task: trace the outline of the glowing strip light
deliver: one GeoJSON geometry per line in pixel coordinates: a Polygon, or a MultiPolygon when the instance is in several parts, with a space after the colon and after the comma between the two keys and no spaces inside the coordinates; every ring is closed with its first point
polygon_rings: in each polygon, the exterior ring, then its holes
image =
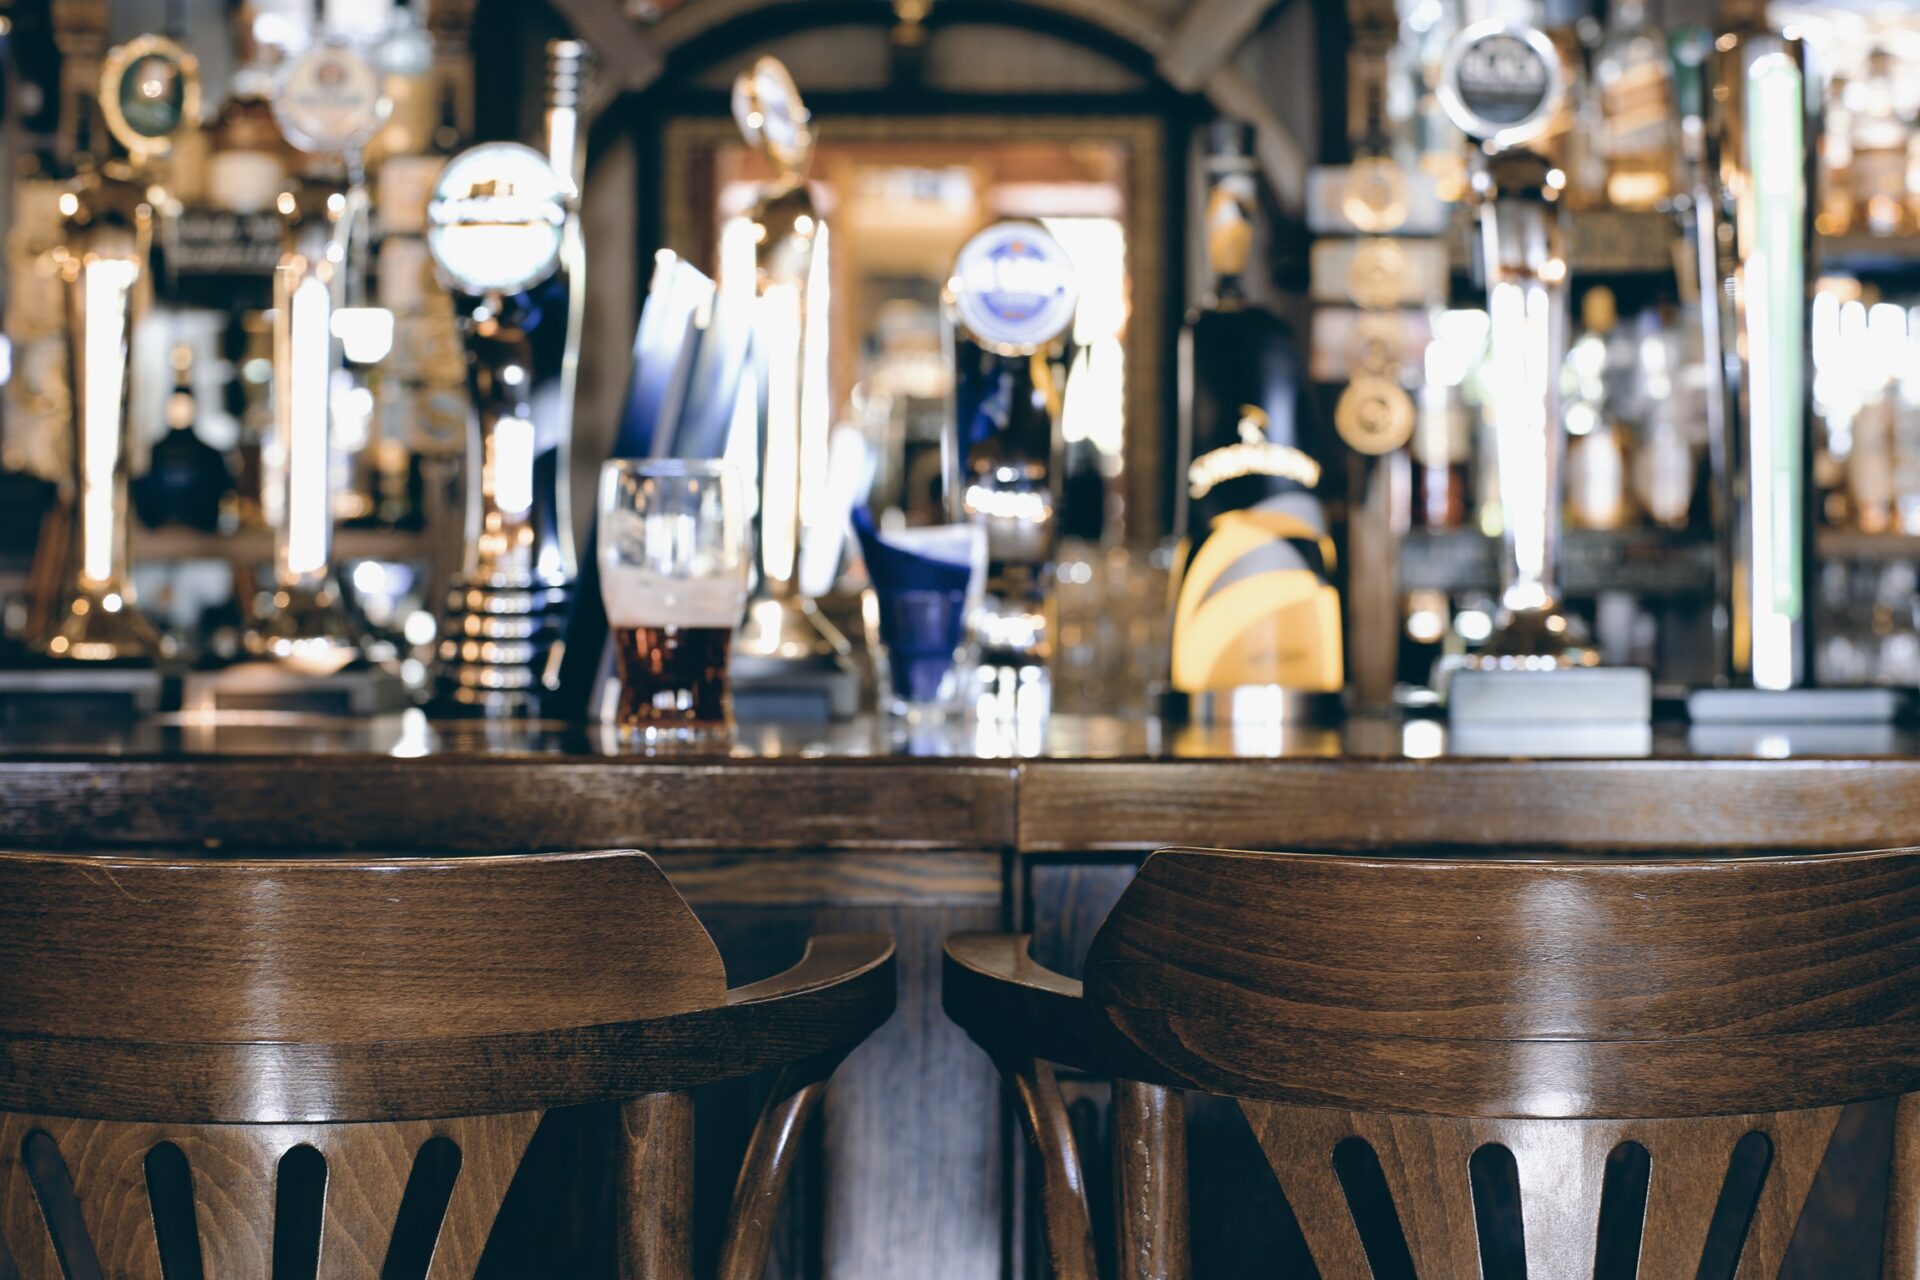
{"type": "Polygon", "coordinates": [[[800,401],[800,456],[802,517],[810,538],[816,530],[844,525],[844,513],[836,523],[831,507],[827,470],[831,424],[830,375],[830,284],[828,227],[821,223],[815,232],[805,296],[800,401]]]}
{"type": "Polygon", "coordinates": [[[88,584],[104,586],[112,581],[116,569],[118,524],[115,476],[122,460],[128,310],[129,294],[139,275],[139,265],[130,259],[91,259],[84,266],[86,397],[81,440],[81,575],[88,584]]]}
{"type": "Polygon", "coordinates": [[[296,288],[291,299],[288,404],[286,539],[284,572],[297,578],[321,572],[327,568],[331,528],[328,506],[328,428],[331,339],[330,317],[331,303],[327,286],[311,275],[296,288]]]}
{"type": "Polygon", "coordinates": [[[1801,532],[1805,523],[1800,472],[1804,435],[1803,343],[1799,320],[1806,307],[1802,234],[1807,200],[1803,172],[1803,82],[1799,65],[1783,52],[1757,57],[1748,70],[1748,162],[1753,176],[1755,249],[1744,266],[1751,424],[1750,489],[1753,512],[1752,578],[1752,679],[1759,689],[1786,689],[1794,683],[1794,628],[1802,612],[1801,532]]]}
{"type": "Polygon", "coordinates": [[[766,382],[765,472],[761,479],[761,528],[762,568],[769,581],[785,583],[792,580],[797,557],[800,449],[801,443],[801,351],[804,303],[799,288],[791,283],[769,284],[760,300],[763,323],[758,331],[765,340],[766,382]]]}
{"type": "Polygon", "coordinates": [[[535,430],[533,422],[521,417],[502,417],[495,423],[490,436],[492,455],[487,461],[491,495],[496,506],[504,515],[523,516],[533,505],[535,442],[535,430]]]}
{"type": "Polygon", "coordinates": [[[1511,542],[1517,573],[1502,602],[1510,609],[1534,609],[1550,605],[1546,585],[1550,507],[1559,496],[1549,491],[1548,410],[1551,370],[1551,300],[1548,288],[1536,282],[1499,281],[1489,291],[1491,374],[1498,476],[1507,534],[1511,542]]]}

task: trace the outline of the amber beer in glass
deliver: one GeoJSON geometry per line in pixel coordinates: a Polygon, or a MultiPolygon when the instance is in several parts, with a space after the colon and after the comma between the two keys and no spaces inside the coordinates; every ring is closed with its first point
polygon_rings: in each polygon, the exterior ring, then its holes
{"type": "Polygon", "coordinates": [[[613,460],[602,468],[599,498],[598,562],[602,594],[613,638],[619,691],[614,717],[620,736],[648,741],[725,736],[731,724],[728,666],[733,635],[741,619],[747,594],[749,554],[742,482],[735,468],[713,460],[613,460]]]}

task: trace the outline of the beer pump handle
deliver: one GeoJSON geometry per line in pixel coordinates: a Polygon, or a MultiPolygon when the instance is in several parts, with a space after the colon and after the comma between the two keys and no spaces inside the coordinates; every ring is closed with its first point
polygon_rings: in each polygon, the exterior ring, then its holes
{"type": "Polygon", "coordinates": [[[1503,515],[1500,628],[1476,662],[1555,666],[1593,666],[1598,655],[1581,641],[1560,606],[1557,579],[1561,516],[1560,468],[1566,439],[1559,406],[1559,377],[1566,350],[1568,268],[1563,221],[1564,175],[1534,145],[1550,126],[1564,92],[1558,52],[1543,31],[1491,19],[1468,27],[1456,35],[1443,64],[1438,97],[1457,125],[1480,144],[1471,177],[1472,197],[1477,210],[1490,325],[1491,399],[1487,408],[1494,430],[1503,515]]]}
{"type": "Polygon", "coordinates": [[[1717,619],[1724,681],[1735,686],[1784,691],[1807,683],[1811,441],[1808,426],[1808,275],[1812,229],[1810,124],[1805,45],[1798,39],[1769,29],[1758,12],[1733,5],[1732,20],[1716,41],[1710,61],[1701,229],[1703,318],[1718,379],[1715,497],[1721,565],[1717,619]]]}

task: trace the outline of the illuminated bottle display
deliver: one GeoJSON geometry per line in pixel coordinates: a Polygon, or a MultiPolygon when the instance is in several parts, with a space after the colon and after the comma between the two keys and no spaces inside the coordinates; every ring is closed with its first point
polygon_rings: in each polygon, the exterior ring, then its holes
{"type": "Polygon", "coordinates": [[[960,251],[948,290],[955,362],[954,433],[948,459],[949,487],[957,520],[980,520],[988,531],[988,598],[980,625],[983,665],[989,668],[1045,668],[1053,650],[1047,608],[1061,504],[1060,417],[1066,369],[1067,341],[1079,298],[1072,260],[1039,224],[1006,220],[979,233],[960,251]]]}
{"type": "Polygon", "coordinates": [[[1178,515],[1183,550],[1173,597],[1172,682],[1176,690],[1191,694],[1250,686],[1278,686],[1306,692],[1336,692],[1344,683],[1339,599],[1329,579],[1335,555],[1318,495],[1321,467],[1302,447],[1307,425],[1304,373],[1295,334],[1282,318],[1246,299],[1244,282],[1251,245],[1255,179],[1246,126],[1227,124],[1217,127],[1206,214],[1206,238],[1213,283],[1211,297],[1189,317],[1180,342],[1180,493],[1178,515]]]}

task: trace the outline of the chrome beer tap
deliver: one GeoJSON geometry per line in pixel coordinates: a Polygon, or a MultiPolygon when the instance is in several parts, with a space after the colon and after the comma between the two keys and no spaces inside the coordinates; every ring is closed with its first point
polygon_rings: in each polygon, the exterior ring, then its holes
{"type": "Polygon", "coordinates": [[[356,401],[371,402],[351,364],[381,359],[391,341],[391,315],[365,306],[367,266],[370,253],[369,203],[360,153],[391,111],[376,67],[360,50],[345,41],[327,39],[287,62],[280,76],[273,111],[284,134],[299,148],[333,161],[333,175],[302,178],[278,198],[286,245],[274,275],[272,429],[266,448],[264,505],[274,533],[273,579],[265,604],[244,638],[247,651],[305,675],[331,675],[362,657],[360,630],[345,608],[332,559],[335,488],[333,458],[336,414],[355,411],[356,401]]]}
{"type": "Polygon", "coordinates": [[[1807,641],[1810,442],[1808,426],[1808,267],[1812,228],[1810,127],[1805,45],[1766,26],[1762,5],[1728,5],[1728,21],[1708,60],[1705,180],[1698,220],[1710,363],[1720,375],[1713,456],[1721,581],[1715,620],[1723,679],[1732,686],[1779,691],[1808,683],[1810,657],[1807,641]]]}
{"type": "Polygon", "coordinates": [[[543,323],[559,324],[563,316],[544,316],[532,294],[562,266],[574,201],[572,179],[556,171],[548,156],[518,143],[486,143],[451,160],[437,185],[429,211],[429,249],[461,312],[476,427],[470,434],[465,541],[459,572],[452,586],[439,654],[439,701],[450,709],[517,715],[535,710],[574,576],[571,541],[558,496],[566,477],[552,466],[554,445],[545,442],[534,402],[535,340],[543,323]]]}
{"type": "MultiPolygon", "coordinates": [[[[168,39],[147,35],[112,50],[103,64],[98,106],[109,133],[128,151],[127,161],[85,162],[73,187],[62,195],[63,243],[52,252],[50,264],[63,282],[73,432],[68,508],[71,516],[65,538],[44,538],[38,555],[61,559],[44,579],[60,583],[57,594],[42,608],[30,642],[37,653],[54,660],[99,663],[148,663],[162,653],[162,636],[136,607],[129,569],[128,462],[133,441],[128,407],[132,337],[150,302],[154,225],[170,201],[160,168],[176,134],[199,111],[199,72],[192,56],[168,39]]],[[[106,140],[84,124],[79,128],[80,148],[105,147],[106,140]]]]}
{"type": "MultiPolygon", "coordinates": [[[[774,58],[762,58],[734,85],[733,110],[744,137],[764,153],[777,172],[746,219],[731,232],[723,277],[751,272],[755,296],[754,352],[757,375],[757,446],[751,453],[759,500],[755,537],[755,586],[734,650],[734,672],[738,683],[776,685],[795,679],[828,689],[835,714],[851,713],[857,691],[848,662],[851,645],[803,591],[800,579],[801,549],[813,509],[824,495],[830,418],[827,308],[829,285],[829,230],[810,194],[805,175],[813,144],[808,115],[787,69],[774,58]]],[[[747,461],[744,447],[729,449],[729,455],[747,461]]]]}
{"type": "Polygon", "coordinates": [[[1500,620],[1494,636],[1473,662],[1493,668],[1533,670],[1595,665],[1599,658],[1562,609],[1557,581],[1561,525],[1561,465],[1566,442],[1557,389],[1566,349],[1568,268],[1560,193],[1565,179],[1546,157],[1528,147],[1546,131],[1563,94],[1561,66],[1551,41],[1538,29],[1495,20],[1469,26],[1454,39],[1443,66],[1439,97],[1454,122],[1479,144],[1471,175],[1471,198],[1477,212],[1490,322],[1491,404],[1502,511],[1500,620]]]}

